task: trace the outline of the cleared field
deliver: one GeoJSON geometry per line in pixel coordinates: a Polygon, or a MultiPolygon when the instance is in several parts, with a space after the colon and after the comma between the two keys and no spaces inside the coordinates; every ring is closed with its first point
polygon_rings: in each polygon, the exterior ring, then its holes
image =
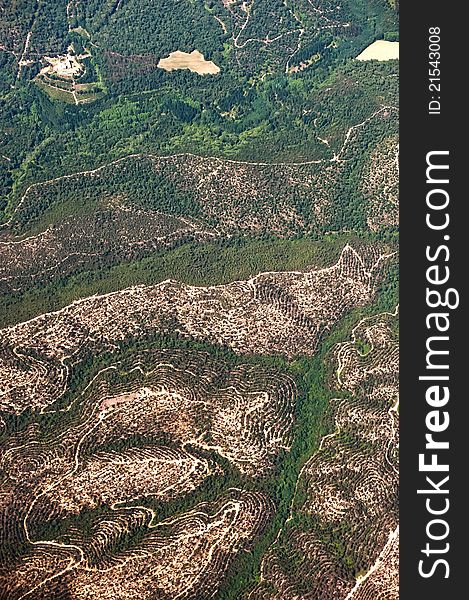
{"type": "Polygon", "coordinates": [[[171,72],[175,70],[186,69],[201,75],[211,74],[213,75],[220,72],[220,68],[214,62],[206,60],[201,52],[197,50],[195,50],[190,53],[179,51],[175,51],[169,54],[167,58],[160,59],[157,66],[162,69],[171,72]]]}
{"type": "Polygon", "coordinates": [[[391,60],[399,60],[399,42],[394,42],[383,40],[377,40],[370,45],[357,56],[357,60],[363,61],[372,60],[384,61],[391,60]]]}

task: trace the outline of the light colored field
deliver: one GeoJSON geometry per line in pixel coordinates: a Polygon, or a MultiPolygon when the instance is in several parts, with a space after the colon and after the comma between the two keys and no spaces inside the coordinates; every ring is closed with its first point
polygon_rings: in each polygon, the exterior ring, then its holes
{"type": "Polygon", "coordinates": [[[370,60],[387,61],[385,60],[399,59],[399,42],[394,42],[382,40],[377,40],[370,45],[357,56],[357,60],[364,61],[370,60]]]}
{"type": "Polygon", "coordinates": [[[167,58],[160,59],[160,60],[157,66],[169,72],[180,69],[187,69],[200,75],[211,74],[217,74],[220,72],[220,68],[214,63],[205,59],[203,54],[196,50],[195,50],[190,53],[179,51],[172,52],[167,58]]]}

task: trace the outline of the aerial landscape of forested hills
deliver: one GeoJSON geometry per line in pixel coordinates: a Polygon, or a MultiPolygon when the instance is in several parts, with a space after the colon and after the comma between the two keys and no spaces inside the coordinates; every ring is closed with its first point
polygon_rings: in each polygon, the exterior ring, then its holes
{"type": "Polygon", "coordinates": [[[398,598],[398,144],[398,4],[385,0],[0,0],[0,599],[368,600],[398,598]],[[372,60],[360,57],[372,47],[372,60]]]}

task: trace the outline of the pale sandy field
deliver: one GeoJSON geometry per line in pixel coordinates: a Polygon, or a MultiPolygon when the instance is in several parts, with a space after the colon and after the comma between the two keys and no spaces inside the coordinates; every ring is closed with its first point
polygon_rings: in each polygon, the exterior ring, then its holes
{"type": "Polygon", "coordinates": [[[187,69],[200,75],[211,74],[216,74],[220,72],[220,69],[214,62],[205,60],[204,55],[196,49],[190,53],[179,51],[172,52],[167,58],[159,59],[158,67],[170,72],[179,69],[187,69]]]}
{"type": "Polygon", "coordinates": [[[357,60],[363,61],[370,60],[387,61],[385,60],[399,59],[399,42],[393,42],[382,40],[377,40],[370,45],[357,56],[357,60]]]}

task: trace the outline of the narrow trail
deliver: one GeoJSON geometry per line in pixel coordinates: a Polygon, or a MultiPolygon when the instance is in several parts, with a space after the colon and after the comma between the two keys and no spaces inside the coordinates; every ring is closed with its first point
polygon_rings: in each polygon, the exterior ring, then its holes
{"type": "Polygon", "coordinates": [[[24,46],[23,51],[20,58],[18,62],[18,68],[16,78],[18,81],[21,75],[22,67],[28,64],[25,58],[26,57],[29,50],[30,43],[32,34],[32,30],[30,30],[27,35],[24,46]]]}
{"type": "Polygon", "coordinates": [[[16,81],[18,81],[21,75],[22,67],[30,63],[26,58],[28,53],[31,41],[32,34],[36,20],[40,10],[43,0],[36,0],[35,6],[33,11],[32,18],[30,22],[29,31],[27,35],[21,56],[18,62],[18,68],[16,77],[16,81]]]}
{"type": "Polygon", "coordinates": [[[221,18],[216,15],[213,15],[214,19],[218,22],[222,29],[224,33],[227,33],[227,27],[225,23],[223,22],[221,18]]]}
{"type": "Polygon", "coordinates": [[[72,8],[75,2],[73,1],[75,0],[69,0],[66,7],[66,15],[68,24],[68,28],[70,32],[72,30],[70,22],[71,22],[72,14],[72,8]]]}

